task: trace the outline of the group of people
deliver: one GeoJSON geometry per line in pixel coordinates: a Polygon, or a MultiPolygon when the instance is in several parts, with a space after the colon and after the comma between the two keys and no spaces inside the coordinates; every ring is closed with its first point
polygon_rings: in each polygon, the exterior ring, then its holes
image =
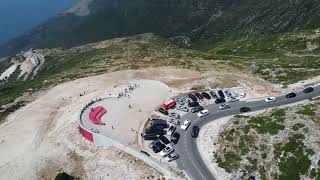
{"type": "Polygon", "coordinates": [[[121,92],[118,94],[118,98],[122,97],[126,97],[130,98],[130,95],[128,93],[132,92],[133,90],[141,86],[138,84],[128,84],[128,88],[125,88],[125,92],[121,92]]]}

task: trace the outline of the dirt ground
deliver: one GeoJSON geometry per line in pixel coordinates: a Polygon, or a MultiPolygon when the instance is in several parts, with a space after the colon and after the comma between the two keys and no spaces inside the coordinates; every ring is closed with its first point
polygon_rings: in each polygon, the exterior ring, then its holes
{"type": "Polygon", "coordinates": [[[132,70],[115,72],[87,78],[80,79],[59,85],[49,90],[27,105],[9,116],[5,122],[0,125],[0,179],[51,179],[61,170],[83,179],[161,179],[162,175],[151,167],[147,166],[141,161],[121,151],[113,148],[109,149],[99,148],[85,141],[78,132],[78,127],[79,113],[82,107],[93,99],[103,96],[108,89],[121,82],[128,82],[134,79],[145,79],[158,80],[170,86],[173,90],[172,95],[184,92],[190,90],[195,85],[200,85],[206,87],[223,87],[224,84],[228,86],[237,86],[242,85],[237,80],[241,75],[246,84],[258,87],[268,87],[268,84],[264,82],[260,79],[239,73],[235,76],[227,75],[219,75],[215,72],[200,73],[196,71],[177,69],[170,67],[164,67],[160,68],[150,68],[142,70],[132,70]],[[84,96],[79,95],[85,92],[84,96]]]}

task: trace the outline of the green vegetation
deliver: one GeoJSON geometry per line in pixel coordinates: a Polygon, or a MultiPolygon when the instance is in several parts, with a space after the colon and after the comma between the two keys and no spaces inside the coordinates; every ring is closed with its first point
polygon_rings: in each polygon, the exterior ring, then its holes
{"type": "Polygon", "coordinates": [[[316,119],[320,119],[318,115],[310,112],[315,112],[320,106],[319,99],[308,105],[304,105],[283,109],[276,109],[258,116],[245,116],[239,115],[235,116],[231,123],[227,124],[224,129],[220,134],[218,141],[219,147],[214,155],[216,161],[220,167],[224,168],[227,172],[231,173],[243,171],[254,172],[258,172],[262,179],[298,180],[302,174],[311,178],[320,178],[320,162],[315,168],[311,168],[312,161],[311,156],[315,155],[319,148],[319,144],[316,143],[310,146],[314,138],[318,136],[320,125],[315,125],[312,120],[316,119]],[[311,119],[306,119],[306,115],[311,119]],[[230,160],[234,161],[231,164],[230,160]]]}

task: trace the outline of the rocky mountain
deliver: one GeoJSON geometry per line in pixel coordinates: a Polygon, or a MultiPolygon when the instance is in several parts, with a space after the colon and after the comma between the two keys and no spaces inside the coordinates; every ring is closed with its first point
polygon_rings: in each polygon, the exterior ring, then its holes
{"type": "Polygon", "coordinates": [[[30,31],[0,46],[0,56],[14,55],[17,51],[35,48],[70,47],[106,39],[117,37],[121,37],[143,33],[150,32],[166,37],[184,36],[191,40],[192,47],[200,49],[209,49],[222,39],[265,34],[275,34],[299,30],[314,29],[319,27],[320,23],[320,0],[208,0],[97,0],[82,0],[77,6],[67,11],[52,18],[30,31]]]}

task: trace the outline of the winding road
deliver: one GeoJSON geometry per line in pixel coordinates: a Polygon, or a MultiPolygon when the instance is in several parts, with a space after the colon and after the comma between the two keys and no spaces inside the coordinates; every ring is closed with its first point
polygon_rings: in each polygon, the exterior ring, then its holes
{"type": "Polygon", "coordinates": [[[231,109],[219,110],[219,105],[215,104],[211,104],[204,107],[209,110],[210,114],[200,119],[194,114],[190,112],[185,115],[181,118],[181,122],[187,119],[191,121],[191,125],[189,127],[186,132],[178,128],[177,127],[177,131],[181,135],[179,141],[176,145],[172,145],[177,153],[181,156],[177,161],[178,167],[183,170],[189,175],[191,179],[196,180],[214,180],[215,178],[206,165],[203,160],[197,148],[196,139],[192,138],[191,135],[192,126],[197,126],[200,128],[211,122],[220,118],[233,115],[240,114],[239,108],[246,106],[246,107],[250,107],[251,111],[257,111],[270,108],[282,106],[290,104],[309,99],[315,97],[320,96],[320,86],[315,86],[314,91],[310,93],[296,92],[297,96],[289,99],[285,97],[285,95],[276,95],[276,102],[266,103],[264,99],[252,101],[241,101],[229,103],[231,107],[231,109]]]}

